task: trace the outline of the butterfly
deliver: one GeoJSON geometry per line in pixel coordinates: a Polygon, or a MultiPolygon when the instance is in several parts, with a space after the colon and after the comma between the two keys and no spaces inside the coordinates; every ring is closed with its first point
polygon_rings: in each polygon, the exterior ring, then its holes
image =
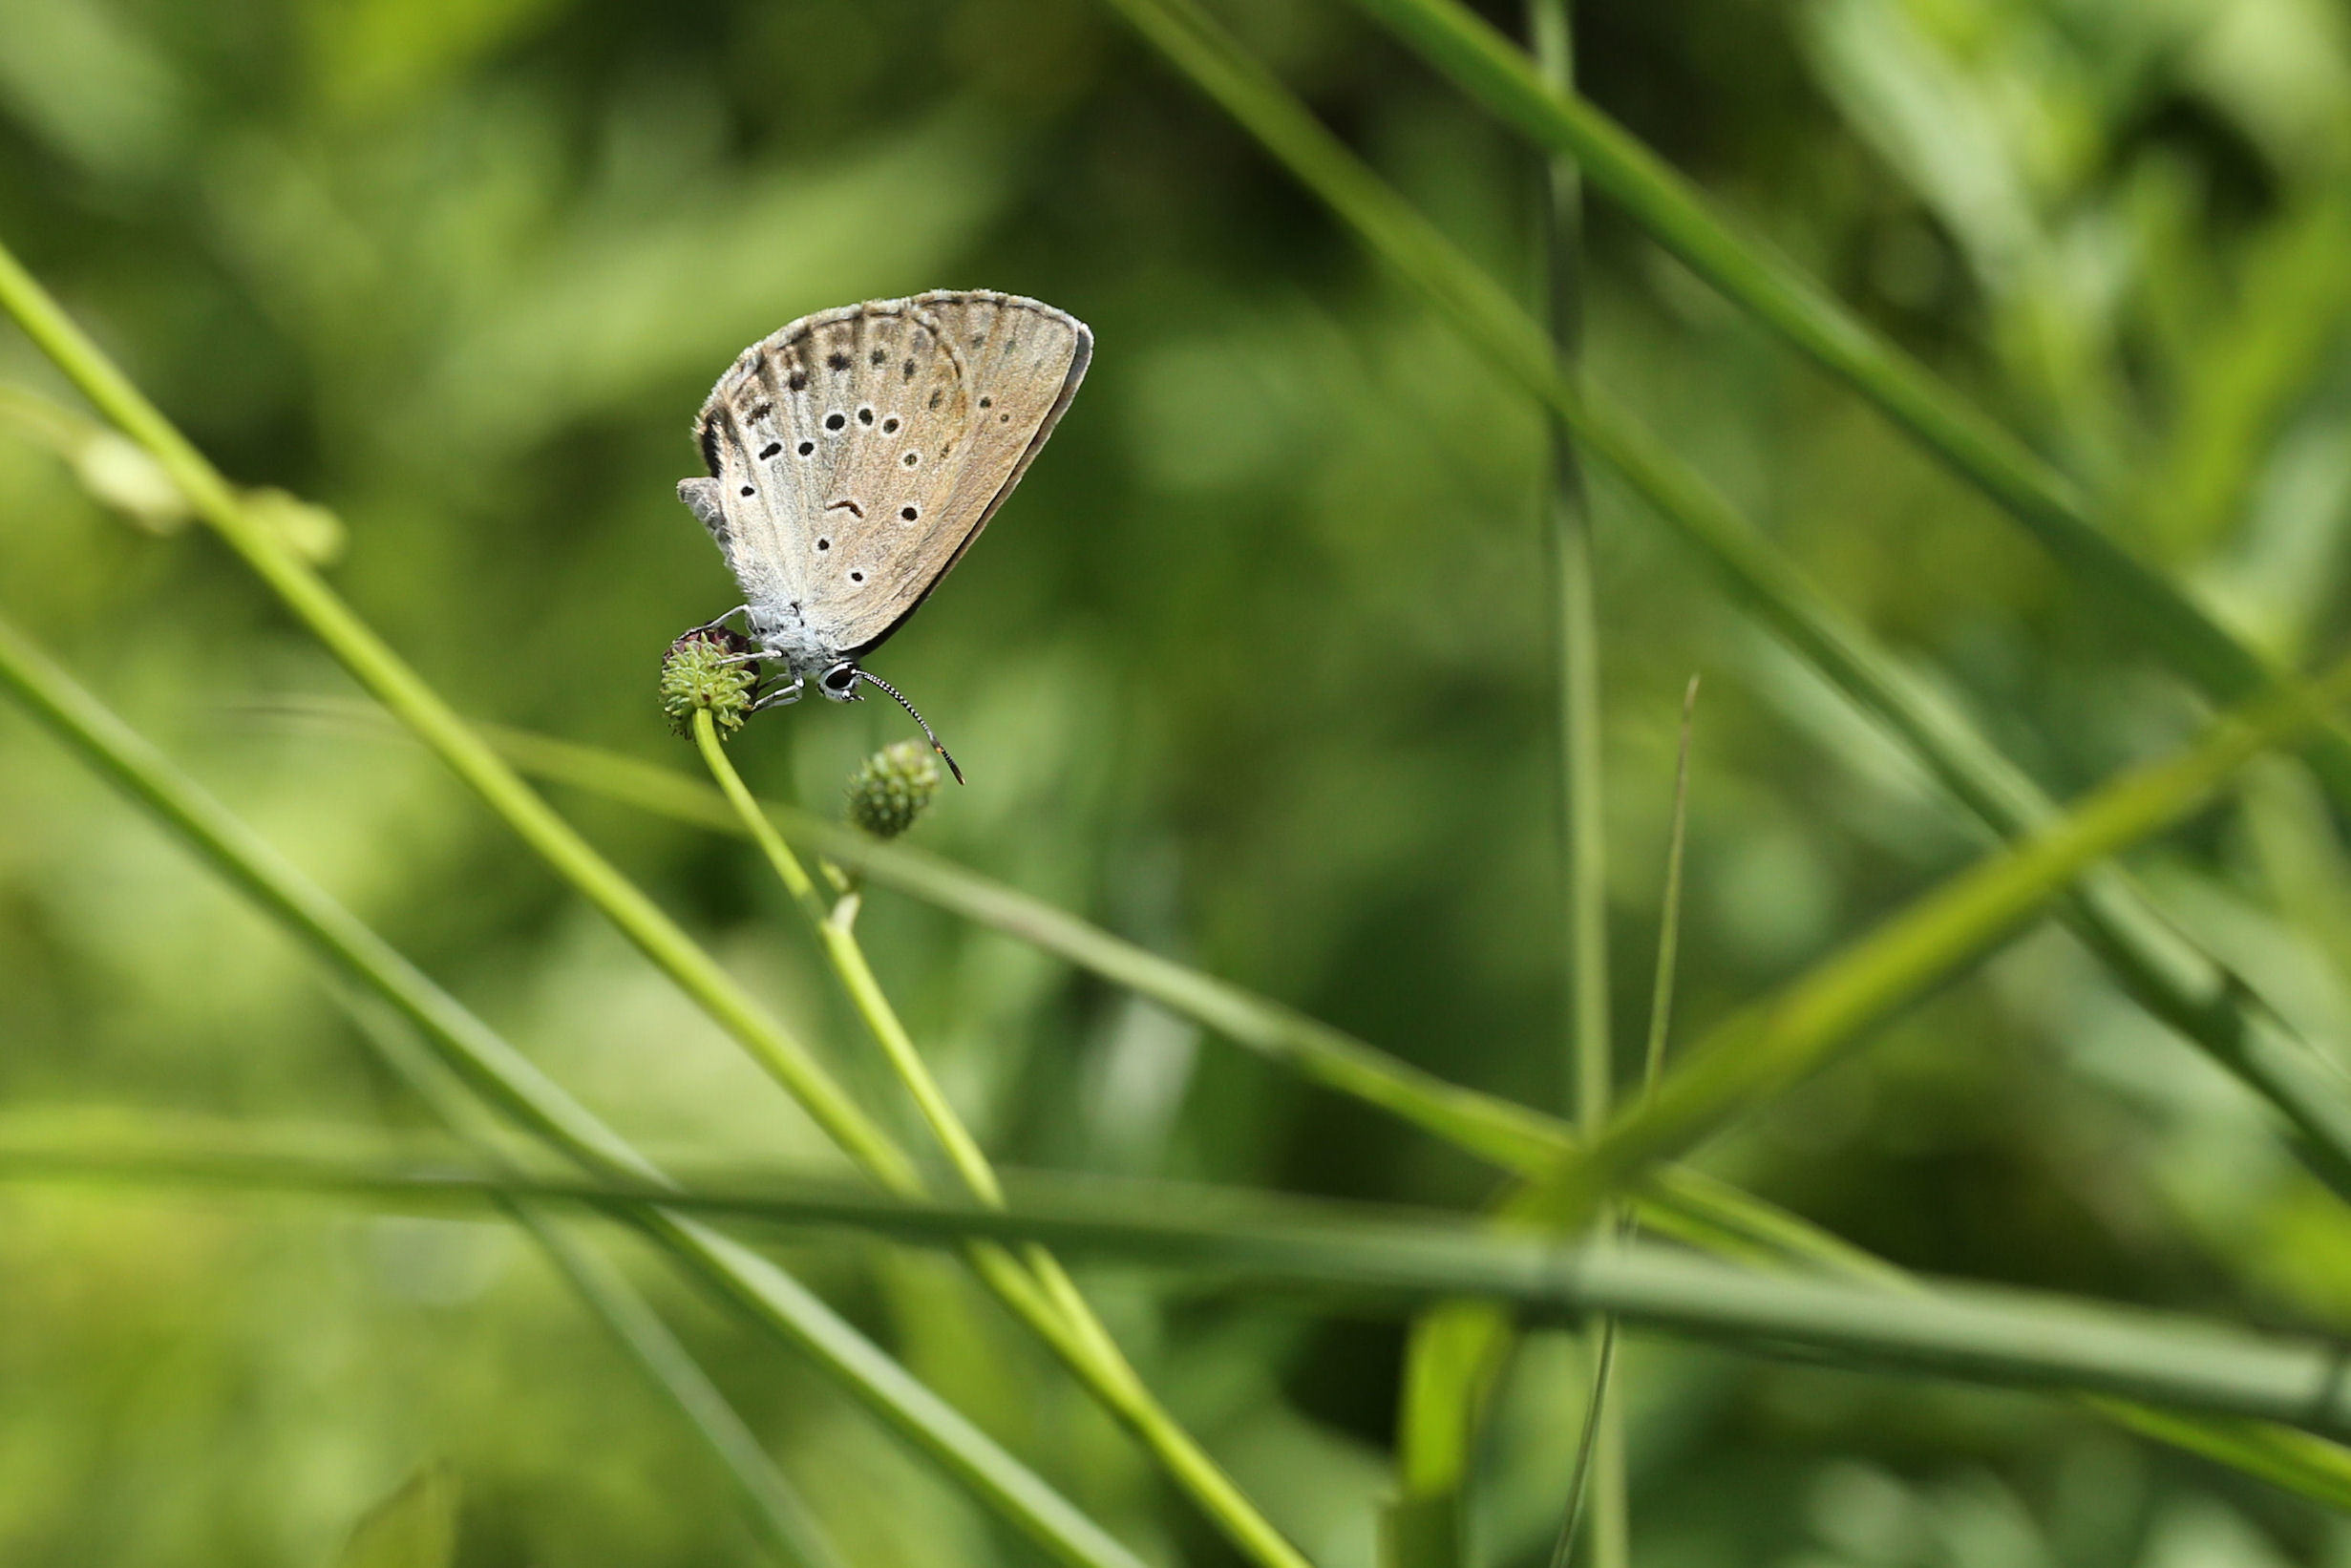
{"type": "Polygon", "coordinates": [[[711,534],[747,602],[708,624],[712,629],[741,613],[752,650],[738,657],[775,667],[752,710],[797,702],[810,680],[832,701],[860,701],[859,684],[874,685],[906,708],[960,783],[962,773],[909,700],[858,663],[900,627],[969,547],[1048,439],[1074,395],[1091,358],[1092,333],[1080,320],[1036,300],[985,290],[938,290],[907,298],[865,302],[799,318],[747,349],[716,383],[694,426],[708,475],[680,481],[678,497],[711,534]]]}

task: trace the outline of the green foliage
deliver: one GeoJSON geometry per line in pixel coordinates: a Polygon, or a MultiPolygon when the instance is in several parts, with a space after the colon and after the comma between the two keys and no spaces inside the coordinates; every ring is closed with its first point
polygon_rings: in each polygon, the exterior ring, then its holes
{"type": "MultiPolygon", "coordinates": [[[[2083,825],[2058,804],[2190,747],[2214,691],[2318,662],[2344,633],[2351,36],[2316,0],[1829,0],[1794,7],[1577,5],[1578,108],[1521,91],[1514,41],[1447,0],[941,0],[763,6],[17,0],[0,7],[0,234],[64,309],[9,267],[0,353],[0,607],[100,694],[44,716],[159,816],[147,828],[0,703],[0,1088],[9,1103],[299,1119],[339,1147],[428,1115],[379,1040],[414,1029],[451,1053],[460,1124],[491,1121],[486,1164],[616,1182],[656,1146],[758,1174],[850,1158],[904,1192],[1019,1163],[1470,1208],[1566,1152],[1565,954],[1560,830],[1605,833],[1572,895],[1608,992],[1642,995],[1670,821],[1673,710],[1692,668],[1713,692],[1692,766],[1679,1032],[1735,1043],[1602,1138],[1609,1160],[1714,1134],[1639,1192],[1646,1230],[1743,1264],[1913,1283],[1927,1325],[1959,1298],[1888,1265],[2335,1335],[2351,1325],[2351,1220],[2295,1149],[2351,1149],[2340,775],[2274,756],[1980,961],[1936,894],[1997,845],[2083,825]],[[760,876],[742,806],[680,776],[643,694],[667,641],[735,597],[670,488],[695,463],[683,420],[729,354],[801,309],[964,281],[1038,293],[1092,322],[1102,351],[1070,420],[954,577],[874,659],[980,766],[928,812],[921,851],[777,809],[785,837],[843,870],[811,938],[760,876]],[[1557,581],[1544,570],[1549,422],[1577,430],[1590,468],[1586,726],[1561,810],[1557,581]],[[1581,360],[1561,375],[1526,293],[1541,149],[1566,145],[1590,186],[1581,360]],[[1853,1053],[1792,1088],[1761,1083],[1854,1028],[1853,1053]],[[378,727],[317,723],[359,680],[378,727]]],[[[1325,1568],[1368,1568],[1399,1451],[1395,1395],[1421,1375],[1395,1318],[1220,1288],[1215,1266],[998,1276],[1010,1314],[925,1260],[795,1229],[770,1258],[632,1206],[646,1245],[565,1216],[582,1259],[489,1209],[417,1218],[253,1196],[10,1185],[0,1306],[0,1557],[44,1562],[324,1564],[424,1452],[465,1479],[463,1562],[1218,1560],[1213,1528],[1325,1568]]],[[[2278,1426],[1892,1379],[1856,1330],[1834,1369],[1747,1355],[1759,1327],[1629,1334],[1620,1362],[1635,1562],[2327,1563],[2340,1557],[2344,1450],[2278,1426]]],[[[1430,1427],[1452,1472],[1385,1515],[1402,1558],[1467,1543],[1489,1568],[1534,1562],[1557,1528],[1591,1375],[1574,1336],[1545,1330],[1459,1364],[1430,1427]]],[[[745,725],[725,753],[761,798],[824,801],[903,716],[811,703],[745,725]]],[[[1629,1082],[1644,1020],[1620,1001],[1599,1043],[1629,1082]]]]}

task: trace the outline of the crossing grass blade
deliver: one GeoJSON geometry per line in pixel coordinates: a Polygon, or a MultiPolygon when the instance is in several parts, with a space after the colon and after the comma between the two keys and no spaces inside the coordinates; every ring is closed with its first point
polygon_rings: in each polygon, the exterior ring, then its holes
{"type": "Polygon", "coordinates": [[[1573,1246],[1444,1217],[1339,1203],[1279,1202],[1197,1188],[1101,1190],[1100,1183],[1023,1183],[1009,1208],[910,1200],[838,1185],[770,1179],[755,1189],[719,1190],[704,1180],[679,1190],[631,1179],[535,1180],[488,1170],[242,1152],[0,1146],[0,1176],[170,1181],[335,1195],[438,1214],[461,1205],[574,1202],[623,1214],[647,1206],[798,1229],[837,1227],[928,1244],[1036,1241],[1071,1254],[1142,1263],[1260,1292],[1269,1287],[1311,1290],[1342,1302],[1390,1306],[1467,1295],[1510,1304],[1534,1321],[1563,1321],[1596,1310],[1769,1354],[1793,1347],[1854,1367],[2021,1388],[2081,1391],[2329,1434],[2351,1433],[2351,1388],[2341,1380],[2339,1349],[2317,1340],[2260,1334],[2207,1319],[2113,1306],[2037,1292],[1940,1282],[1909,1285],[1756,1270],[1646,1242],[1573,1246]]]}
{"type": "MultiPolygon", "coordinates": [[[[944,1246],[970,1240],[1046,1240],[1068,1251],[1183,1270],[1193,1278],[1287,1282],[1350,1302],[1398,1302],[1480,1290],[1551,1313],[1574,1315],[1589,1287],[1556,1243],[1466,1223],[1456,1216],[1177,1187],[1011,1174],[1009,1209],[911,1202],[832,1181],[768,1172],[696,1171],[677,1187],[621,1173],[577,1177],[532,1176],[392,1151],[351,1153],[347,1137],[327,1156],[313,1129],[286,1139],[243,1125],[224,1134],[159,1128],[131,1143],[99,1141],[20,1116],[0,1124],[0,1180],[210,1187],[244,1193],[284,1192],[359,1201],[419,1215],[475,1214],[484,1205],[578,1205],[625,1218],[650,1203],[716,1221],[805,1230],[837,1228],[944,1246]]],[[[1694,1175],[1672,1203],[1643,1202],[1650,1226],[1743,1259],[1715,1277],[1747,1286],[1761,1266],[1822,1277],[1853,1292],[1833,1299],[1882,1317],[1903,1303],[1953,1297],[1810,1225],[1694,1175]]],[[[2351,1451],[2298,1427],[2246,1415],[2192,1414],[2092,1393],[2083,1403],[2118,1423],[2334,1507],[2351,1507],[2351,1451]]],[[[1961,1348],[1923,1333],[1891,1347],[1867,1340],[1832,1346],[1884,1367],[1950,1368],[1961,1348]]],[[[1994,1302],[2053,1307],[2057,1322],[2111,1321],[2128,1336],[2166,1319],[2126,1308],[2088,1308],[2040,1295],[1993,1293],[1994,1302]]],[[[1692,1309],[1691,1330],[1733,1339],[1761,1330],[1770,1308],[1692,1309]]],[[[1978,1368],[1988,1380],[2041,1385],[2051,1380],[2048,1350],[2039,1346],[2023,1362],[1978,1368]]],[[[2189,1345],[2163,1336],[2153,1376],[2164,1377],[2189,1345]]],[[[1966,1334],[2016,1330],[2024,1318],[1972,1321],[1966,1334]]],[[[1684,1321],[1655,1304],[1635,1314],[1660,1323],[1684,1321]]],[[[2278,1345],[2220,1329],[2232,1345],[2278,1345]]],[[[2195,1336],[2213,1331],[2171,1319],[2195,1336]]]]}

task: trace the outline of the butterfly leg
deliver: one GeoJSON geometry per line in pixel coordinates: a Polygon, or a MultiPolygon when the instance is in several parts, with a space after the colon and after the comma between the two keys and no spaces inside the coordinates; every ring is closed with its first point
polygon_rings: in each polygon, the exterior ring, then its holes
{"type": "Polygon", "coordinates": [[[704,623],[691,630],[695,632],[709,632],[724,628],[727,622],[738,615],[748,616],[749,605],[737,605],[704,623]]]}
{"type": "Polygon", "coordinates": [[[758,697],[750,710],[753,713],[776,707],[787,706],[799,700],[803,694],[804,678],[795,678],[787,685],[774,688],[758,697]]]}

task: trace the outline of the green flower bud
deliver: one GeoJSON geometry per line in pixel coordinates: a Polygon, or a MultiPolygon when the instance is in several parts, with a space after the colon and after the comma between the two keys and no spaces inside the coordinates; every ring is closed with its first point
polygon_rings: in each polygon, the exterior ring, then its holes
{"type": "Polygon", "coordinates": [[[676,734],[691,735],[694,711],[708,709],[723,740],[740,728],[748,714],[760,669],[755,662],[727,664],[727,659],[752,650],[750,640],[725,627],[699,627],[675,640],[665,658],[660,684],[661,702],[676,734]]]}
{"type": "Polygon", "coordinates": [[[905,832],[930,804],[940,789],[941,773],[932,752],[914,740],[901,740],[888,745],[865,760],[851,778],[847,792],[849,822],[879,838],[892,838],[905,832]]]}

